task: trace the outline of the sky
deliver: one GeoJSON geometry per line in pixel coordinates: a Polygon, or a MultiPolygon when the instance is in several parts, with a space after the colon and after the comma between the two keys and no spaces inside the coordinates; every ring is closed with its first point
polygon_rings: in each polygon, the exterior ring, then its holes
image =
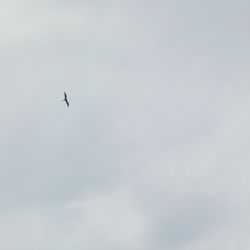
{"type": "Polygon", "coordinates": [[[248,250],[250,246],[249,232],[250,226],[250,131],[250,99],[249,68],[250,64],[249,1],[217,0],[206,1],[190,0],[60,0],[0,0],[0,103],[0,156],[0,249],[11,250],[131,250],[208,250],[235,249],[248,250]],[[69,108],[62,102],[64,90],[68,94],[69,108]]]}

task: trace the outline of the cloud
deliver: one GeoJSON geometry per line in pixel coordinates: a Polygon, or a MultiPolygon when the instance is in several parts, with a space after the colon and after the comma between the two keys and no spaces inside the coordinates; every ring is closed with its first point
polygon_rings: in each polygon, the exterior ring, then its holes
{"type": "Polygon", "coordinates": [[[248,203],[249,175],[249,118],[248,114],[249,100],[248,66],[249,50],[248,14],[249,4],[243,0],[239,2],[211,1],[205,5],[194,0],[187,3],[183,1],[109,1],[4,1],[0,3],[1,29],[2,38],[0,42],[1,57],[0,62],[1,99],[0,184],[1,220],[0,231],[3,238],[0,247],[4,249],[109,249],[134,249],[145,250],[170,248],[179,250],[235,248],[236,241],[242,242],[241,249],[249,249],[247,229],[249,225],[248,203]],[[66,90],[71,105],[69,110],[61,101],[66,90]],[[232,245],[227,242],[234,237],[232,245]]]}

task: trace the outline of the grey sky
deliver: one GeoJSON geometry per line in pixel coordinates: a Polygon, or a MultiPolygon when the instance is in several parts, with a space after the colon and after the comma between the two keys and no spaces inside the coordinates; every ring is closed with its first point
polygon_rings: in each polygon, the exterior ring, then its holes
{"type": "Polygon", "coordinates": [[[7,250],[69,250],[89,249],[94,250],[166,250],[235,249],[248,250],[250,246],[249,233],[250,221],[249,204],[250,155],[249,66],[250,50],[249,15],[250,1],[218,1],[110,0],[33,1],[1,0],[0,5],[1,96],[0,185],[0,248],[7,250]],[[62,101],[65,90],[71,105],[69,110],[62,101]]]}

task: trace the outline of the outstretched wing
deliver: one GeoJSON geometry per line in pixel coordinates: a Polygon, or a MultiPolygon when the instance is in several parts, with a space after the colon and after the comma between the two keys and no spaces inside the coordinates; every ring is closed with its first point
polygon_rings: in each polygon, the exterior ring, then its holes
{"type": "Polygon", "coordinates": [[[69,103],[67,99],[65,101],[68,107],[69,107],[69,103]]]}
{"type": "Polygon", "coordinates": [[[67,98],[67,95],[64,91],[64,95],[66,101],[67,98]]]}

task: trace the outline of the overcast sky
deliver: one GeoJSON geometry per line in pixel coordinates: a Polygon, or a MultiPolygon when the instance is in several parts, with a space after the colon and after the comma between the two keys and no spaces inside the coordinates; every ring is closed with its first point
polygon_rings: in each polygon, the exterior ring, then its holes
{"type": "Polygon", "coordinates": [[[167,250],[221,250],[250,249],[250,206],[250,48],[250,2],[246,0],[214,0],[208,1],[188,0],[35,0],[0,0],[0,87],[0,129],[0,249],[9,250],[167,250]],[[68,93],[70,109],[62,102],[64,90],[68,93]]]}

